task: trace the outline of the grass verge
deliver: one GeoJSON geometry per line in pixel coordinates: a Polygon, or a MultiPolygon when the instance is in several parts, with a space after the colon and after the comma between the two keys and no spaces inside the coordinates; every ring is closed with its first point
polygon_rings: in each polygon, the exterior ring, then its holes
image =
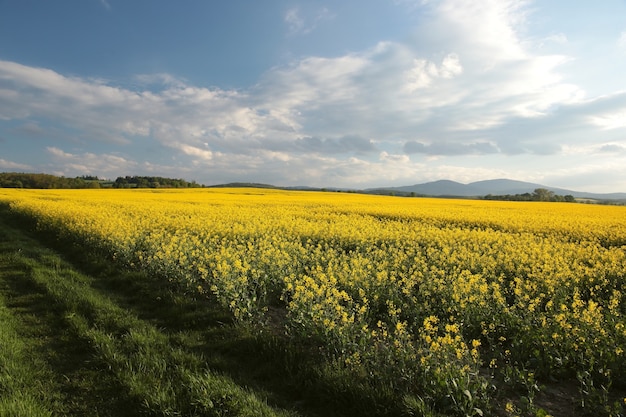
{"type": "MultiPolygon", "coordinates": [[[[393,393],[382,393],[355,383],[324,362],[306,347],[290,345],[290,341],[267,334],[258,335],[251,329],[232,323],[230,314],[209,300],[197,299],[164,281],[154,279],[142,273],[123,270],[102,256],[47,235],[29,232],[30,224],[0,205],[0,300],[9,300],[1,311],[2,335],[22,347],[13,350],[11,362],[25,368],[26,379],[10,390],[2,385],[2,398],[13,405],[39,407],[42,412],[4,413],[0,415],[80,415],[103,416],[158,415],[218,416],[223,415],[252,416],[303,416],[398,415],[402,404],[392,404],[393,393]]],[[[3,367],[12,378],[20,373],[11,368],[3,367]]]]}
{"type": "Polygon", "coordinates": [[[64,307],[32,279],[29,263],[33,257],[45,254],[45,250],[18,231],[0,222],[0,411],[1,416],[75,415],[108,416],[131,416],[125,410],[134,409],[124,390],[102,362],[98,360],[88,343],[67,326],[64,307]]]}
{"type": "Polygon", "coordinates": [[[52,416],[51,403],[55,400],[51,399],[51,392],[42,381],[46,380],[46,373],[38,363],[30,360],[29,343],[19,334],[18,329],[20,325],[5,304],[5,300],[0,299],[0,354],[0,416],[14,416],[27,415],[37,417],[52,416]]]}
{"type": "MultiPolygon", "coordinates": [[[[104,288],[116,284],[121,287],[122,282],[113,280],[105,285],[88,275],[79,272],[58,254],[2,222],[0,253],[0,326],[2,326],[0,380],[2,415],[84,415],[87,410],[89,415],[198,415],[281,416],[295,414],[269,406],[262,396],[240,386],[229,377],[210,370],[201,355],[183,345],[193,340],[183,331],[176,331],[177,337],[141,318],[133,311],[116,304],[104,288]],[[112,407],[111,401],[93,401],[104,397],[119,399],[117,407],[112,407]],[[90,410],[75,405],[92,404],[90,410]]],[[[172,324],[180,324],[185,317],[171,319],[172,324]]]]}

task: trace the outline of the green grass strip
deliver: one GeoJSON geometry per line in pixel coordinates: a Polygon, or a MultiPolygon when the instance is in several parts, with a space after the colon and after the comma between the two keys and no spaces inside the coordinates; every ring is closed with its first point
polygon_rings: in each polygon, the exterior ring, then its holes
{"type": "Polygon", "coordinates": [[[118,306],[109,298],[89,286],[90,278],[75,271],[55,254],[42,249],[34,259],[19,255],[29,278],[46,290],[66,311],[66,320],[79,336],[88,340],[99,356],[111,369],[121,384],[127,388],[131,396],[137,399],[149,414],[168,416],[182,415],[191,416],[278,416],[291,415],[287,412],[274,409],[252,392],[238,385],[228,377],[217,374],[204,367],[200,357],[170,345],[168,337],[153,326],[137,317],[127,310],[118,306]]]}
{"type": "Polygon", "coordinates": [[[54,415],[49,407],[51,403],[48,389],[42,381],[46,380],[44,366],[30,354],[28,345],[17,331],[19,324],[10,310],[6,306],[4,300],[0,295],[0,416],[6,417],[21,416],[45,417],[54,415]]]}

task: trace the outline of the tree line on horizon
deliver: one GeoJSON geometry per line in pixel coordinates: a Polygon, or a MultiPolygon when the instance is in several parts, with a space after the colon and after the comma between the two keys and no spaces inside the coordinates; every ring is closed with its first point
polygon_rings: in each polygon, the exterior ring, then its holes
{"type": "Polygon", "coordinates": [[[204,186],[193,181],[189,182],[183,179],[177,179],[155,176],[126,176],[124,177],[118,177],[112,184],[112,188],[199,188],[204,186]]]}
{"type": "Polygon", "coordinates": [[[575,197],[571,195],[564,195],[566,196],[559,195],[545,188],[536,188],[533,193],[514,194],[514,195],[509,194],[503,195],[495,195],[489,194],[483,197],[483,199],[488,200],[519,201],[535,201],[558,202],[576,202],[575,197]]]}
{"type": "Polygon", "coordinates": [[[27,173],[5,172],[0,174],[0,188],[50,189],[77,189],[100,188],[197,188],[203,186],[193,181],[189,182],[182,179],[175,179],[156,176],[132,176],[118,177],[115,181],[101,179],[96,176],[87,175],[71,178],[49,174],[39,173],[27,173]]]}
{"type": "MultiPolygon", "coordinates": [[[[124,188],[200,188],[205,186],[194,181],[189,182],[183,179],[176,179],[157,176],[121,176],[112,181],[98,178],[97,176],[86,175],[72,178],[41,173],[27,173],[5,172],[0,174],[0,188],[50,189],[124,188]]],[[[520,201],[574,202],[577,200],[571,195],[562,196],[544,188],[538,188],[532,193],[497,195],[489,194],[481,198],[487,200],[520,201]]],[[[406,196],[416,197],[421,196],[414,193],[406,194],[406,196]]],[[[240,186],[245,184],[237,184],[240,186]]]]}

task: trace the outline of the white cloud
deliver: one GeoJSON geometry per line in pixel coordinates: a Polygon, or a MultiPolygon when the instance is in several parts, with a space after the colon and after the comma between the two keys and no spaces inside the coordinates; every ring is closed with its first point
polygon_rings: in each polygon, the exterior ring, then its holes
{"type": "Polygon", "coordinates": [[[449,79],[461,74],[463,70],[457,54],[451,53],[444,58],[440,66],[430,61],[423,59],[414,59],[412,68],[405,73],[407,83],[406,88],[409,92],[413,92],[421,88],[427,87],[437,78],[449,79]]]}
{"type": "Polygon", "coordinates": [[[546,43],[554,43],[563,45],[568,43],[568,39],[566,35],[562,33],[556,33],[558,34],[553,34],[548,36],[544,38],[540,46],[542,46],[546,43]]]}
{"type": "Polygon", "coordinates": [[[25,164],[11,161],[1,158],[0,159],[0,169],[5,170],[31,171],[33,168],[32,166],[25,164]]]}
{"type": "Polygon", "coordinates": [[[400,163],[405,164],[410,162],[410,158],[407,155],[403,154],[389,154],[388,152],[384,151],[380,153],[379,158],[382,161],[396,163],[400,163]]]}
{"type": "Polygon", "coordinates": [[[615,129],[626,128],[626,107],[617,111],[613,111],[599,115],[590,116],[589,119],[592,123],[602,129],[609,130],[615,129]]]}
{"type": "MultiPolygon", "coordinates": [[[[425,29],[430,37],[418,36],[415,43],[380,43],[367,50],[333,58],[306,57],[287,66],[271,69],[252,90],[232,91],[191,86],[183,80],[164,74],[138,76],[136,79],[152,89],[134,91],[89,80],[67,77],[46,69],[28,67],[10,62],[0,62],[0,79],[8,80],[13,92],[19,91],[20,96],[6,101],[18,105],[17,115],[35,114],[61,121],[78,129],[95,134],[89,139],[128,144],[136,137],[151,137],[166,146],[178,141],[192,147],[205,142],[215,150],[246,153],[252,149],[275,148],[282,142],[287,147],[303,136],[334,140],[347,135],[399,143],[414,139],[414,132],[419,131],[436,140],[452,131],[480,130],[500,124],[513,117],[526,117],[544,114],[554,105],[576,100],[580,92],[576,87],[562,83],[556,69],[568,59],[557,56],[534,56],[526,52],[515,31],[518,9],[514,2],[489,2],[479,4],[451,0],[429,5],[438,13],[425,29]],[[427,51],[432,40],[446,46],[449,52],[441,55],[427,51]],[[463,107],[463,117],[454,116],[463,107]]],[[[285,17],[296,25],[300,15],[297,9],[285,17]]],[[[446,139],[451,142],[458,140],[453,136],[446,139]]]]}
{"type": "Polygon", "coordinates": [[[626,137],[624,140],[625,144],[615,143],[614,142],[598,144],[571,145],[567,145],[563,147],[563,155],[592,155],[603,154],[605,155],[610,154],[615,155],[626,154],[626,137]]]}
{"type": "Polygon", "coordinates": [[[300,13],[297,8],[293,8],[288,10],[285,14],[284,19],[288,26],[290,33],[298,33],[302,31],[304,27],[304,20],[300,17],[300,13]]]}
{"type": "Polygon", "coordinates": [[[436,46],[446,42],[444,37],[451,36],[453,42],[460,42],[467,46],[473,57],[483,62],[484,68],[489,68],[493,65],[504,60],[518,60],[527,57],[527,53],[524,48],[519,35],[520,30],[524,23],[528,14],[526,1],[514,0],[487,0],[478,2],[465,0],[442,0],[444,1],[430,3],[436,17],[431,24],[425,25],[424,30],[419,32],[425,34],[430,30],[436,38],[436,46]]]}
{"type": "Polygon", "coordinates": [[[265,75],[259,87],[262,100],[272,100],[272,107],[290,113],[295,109],[317,107],[331,102],[352,101],[363,87],[364,79],[360,82],[356,79],[371,63],[367,56],[350,54],[336,58],[308,57],[283,68],[277,68],[265,75]]]}
{"type": "Polygon", "coordinates": [[[69,153],[67,153],[56,147],[46,147],[47,151],[54,157],[61,159],[68,160],[76,157],[73,155],[69,153]]]}
{"type": "Polygon", "coordinates": [[[311,12],[304,12],[298,7],[288,9],[284,16],[284,20],[287,25],[289,35],[305,35],[311,33],[317,28],[318,24],[326,20],[334,19],[334,15],[325,7],[311,12]]]}
{"type": "MultiPolygon", "coordinates": [[[[620,154],[626,154],[626,144],[607,143],[608,144],[604,144],[597,147],[597,152],[607,153],[620,154]]],[[[625,141],[626,143],[626,138],[625,141]]]]}
{"type": "Polygon", "coordinates": [[[115,177],[124,173],[132,172],[137,170],[138,164],[135,162],[119,156],[111,154],[98,154],[90,152],[76,153],[70,153],[56,147],[47,147],[46,150],[51,157],[52,161],[56,161],[60,165],[54,165],[58,168],[52,169],[57,175],[74,176],[92,174],[107,178],[115,177]]]}
{"type": "Polygon", "coordinates": [[[138,82],[143,86],[169,87],[182,88],[186,86],[186,80],[176,77],[170,74],[164,73],[157,73],[155,74],[139,74],[134,76],[134,79],[138,82]]]}
{"type": "Polygon", "coordinates": [[[184,144],[175,145],[186,154],[204,161],[209,161],[213,159],[213,153],[209,150],[196,147],[184,144]]]}
{"type": "Polygon", "coordinates": [[[604,156],[598,159],[590,159],[588,155],[583,155],[574,166],[567,166],[556,168],[546,172],[542,180],[548,184],[555,184],[561,187],[579,191],[589,191],[601,193],[624,192],[626,184],[623,179],[626,178],[626,158],[608,158],[604,156]]]}
{"type": "Polygon", "coordinates": [[[443,141],[430,142],[426,143],[421,141],[409,141],[404,144],[404,152],[408,154],[444,155],[462,155],[485,154],[492,154],[499,153],[500,150],[496,143],[489,141],[479,141],[468,143],[464,143],[460,144],[456,143],[450,143],[443,141]]]}

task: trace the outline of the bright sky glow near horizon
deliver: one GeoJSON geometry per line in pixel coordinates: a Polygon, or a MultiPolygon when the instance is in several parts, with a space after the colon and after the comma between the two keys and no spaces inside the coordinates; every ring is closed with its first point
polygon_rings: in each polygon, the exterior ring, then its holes
{"type": "Polygon", "coordinates": [[[36,0],[0,0],[0,171],[43,172],[66,176],[95,175],[106,178],[128,175],[150,175],[181,178],[207,184],[241,182],[359,188],[408,185],[442,179],[464,182],[506,178],[589,192],[626,192],[626,0],[602,0],[597,2],[488,0],[276,0],[260,1],[70,0],[59,2],[36,0]]]}

